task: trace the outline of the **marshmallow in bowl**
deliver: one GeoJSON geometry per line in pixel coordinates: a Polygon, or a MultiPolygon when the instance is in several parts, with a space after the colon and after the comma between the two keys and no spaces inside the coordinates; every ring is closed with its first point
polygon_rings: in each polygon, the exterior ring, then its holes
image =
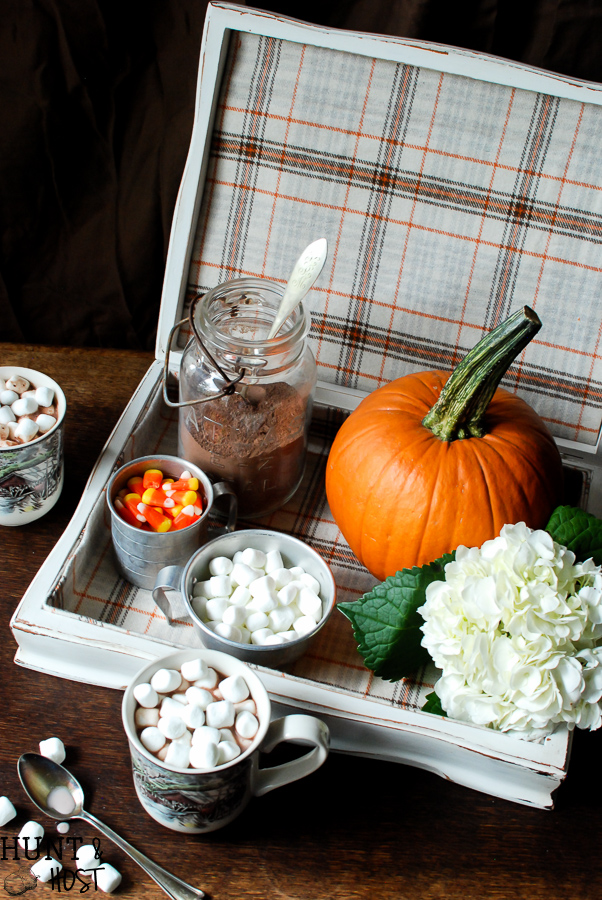
{"type": "Polygon", "coordinates": [[[237,643],[271,646],[309,635],[318,626],[323,614],[319,580],[299,566],[286,567],[279,550],[263,551],[250,547],[235,553],[231,561],[225,556],[216,556],[209,563],[209,579],[193,583],[191,601],[192,607],[203,623],[217,635],[237,643]]]}

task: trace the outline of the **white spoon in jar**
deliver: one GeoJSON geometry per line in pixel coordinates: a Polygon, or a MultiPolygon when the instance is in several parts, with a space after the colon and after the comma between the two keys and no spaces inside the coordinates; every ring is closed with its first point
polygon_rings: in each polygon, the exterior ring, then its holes
{"type": "Polygon", "coordinates": [[[297,261],[288,281],[277,312],[267,337],[268,340],[274,338],[285,321],[311,288],[321,272],[327,256],[327,239],[321,238],[310,244],[303,252],[297,261]]]}

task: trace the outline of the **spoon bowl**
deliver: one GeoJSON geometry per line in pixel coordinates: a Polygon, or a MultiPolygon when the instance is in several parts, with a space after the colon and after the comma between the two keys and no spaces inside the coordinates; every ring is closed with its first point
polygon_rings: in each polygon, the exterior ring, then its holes
{"type": "Polygon", "coordinates": [[[25,753],[19,759],[17,765],[18,774],[25,792],[31,800],[40,810],[51,818],[63,820],[79,818],[91,824],[129,855],[165,892],[173,900],[203,900],[206,896],[202,890],[195,888],[163,869],[131,845],[110,828],[84,809],[84,795],[82,787],[77,780],[66,768],[50,759],[39,754],[25,753]]]}
{"type": "Polygon", "coordinates": [[[315,282],[321,272],[325,262],[327,253],[327,239],[321,238],[308,245],[297,260],[288,281],[277,312],[268,335],[268,339],[275,337],[290,314],[306,295],[315,282]]]}

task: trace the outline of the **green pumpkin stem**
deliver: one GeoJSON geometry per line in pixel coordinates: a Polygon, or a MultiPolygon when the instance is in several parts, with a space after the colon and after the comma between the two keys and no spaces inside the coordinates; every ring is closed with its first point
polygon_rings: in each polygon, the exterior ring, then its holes
{"type": "Polygon", "coordinates": [[[442,440],[449,441],[471,437],[482,437],[486,430],[482,422],[487,408],[499,383],[511,364],[541,327],[541,320],[530,307],[524,306],[486,335],[466,355],[453,371],[438,399],[423,420],[423,424],[442,440]]]}

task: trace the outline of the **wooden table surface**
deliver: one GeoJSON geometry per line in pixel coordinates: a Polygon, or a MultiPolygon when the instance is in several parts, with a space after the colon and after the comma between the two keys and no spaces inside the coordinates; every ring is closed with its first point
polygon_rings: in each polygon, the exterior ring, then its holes
{"type": "MultiPolygon", "coordinates": [[[[127,742],[120,726],[120,692],[42,675],[14,664],[15,642],[9,628],[10,617],[33,576],[68,523],[103,444],[153,357],[147,354],[107,350],[46,348],[0,344],[0,364],[30,367],[45,372],[61,384],[68,399],[65,454],[66,478],[63,494],[55,508],[39,521],[18,528],[0,527],[1,594],[3,638],[0,644],[2,672],[0,795],[9,796],[19,815],[0,829],[0,888],[12,892],[10,876],[29,863],[15,856],[15,838],[26,820],[40,821],[52,839],[58,838],[55,823],[41,815],[25,796],[15,772],[20,753],[38,750],[39,741],[56,734],[67,744],[67,764],[85,788],[87,809],[152,858],[190,883],[203,888],[215,900],[350,900],[355,897],[389,900],[470,900],[484,898],[539,900],[597,900],[602,897],[601,831],[602,821],[602,733],[576,733],[568,778],[558,792],[554,811],[536,810],[486,796],[411,767],[335,754],[313,776],[254,800],[233,824],[207,836],[183,836],[159,826],[141,810],[133,788],[127,742]]],[[[101,838],[102,859],[116,866],[124,877],[117,896],[156,899],[166,896],[144,872],[106,838],[101,838]]],[[[90,842],[98,834],[86,824],[75,819],[63,844],[63,864],[73,872],[72,847],[90,842]]],[[[66,881],[62,893],[86,892],[81,883],[66,881]]],[[[29,896],[54,893],[49,885],[38,884],[29,896]]]]}

